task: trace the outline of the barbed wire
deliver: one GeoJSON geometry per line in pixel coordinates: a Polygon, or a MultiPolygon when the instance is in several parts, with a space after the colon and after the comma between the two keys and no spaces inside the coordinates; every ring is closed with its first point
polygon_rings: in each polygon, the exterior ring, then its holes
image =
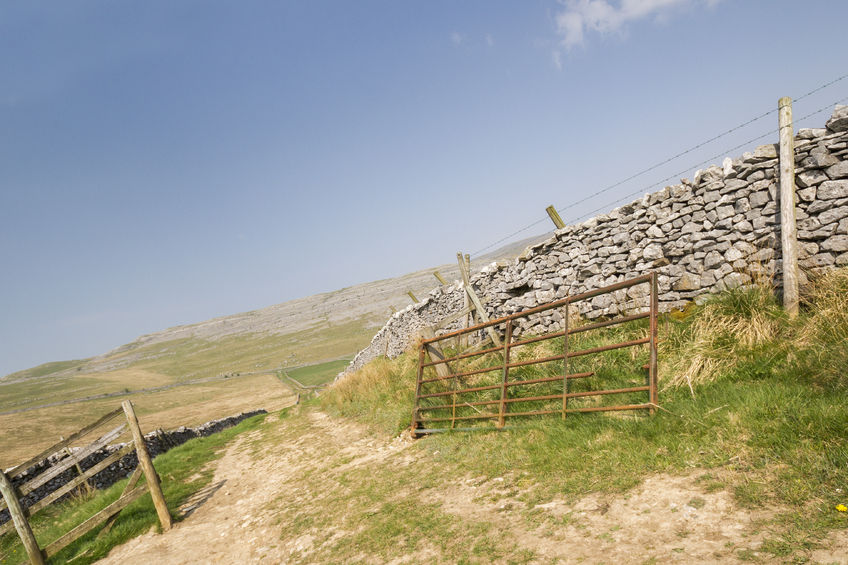
{"type": "MultiPolygon", "coordinates": [[[[628,177],[558,209],[558,211],[568,210],[652,171],[737,131],[777,112],[779,109],[773,109],[756,116],[744,122],[661,161],[628,177]]],[[[689,166],[681,172],[651,184],[648,188],[654,187],[720,157],[756,141],[773,134],[780,130],[772,130],[762,135],[723,151],[717,156],[693,166],[689,166]]],[[[543,217],[488,245],[473,253],[472,257],[478,256],[482,253],[548,220],[543,217]]],[[[793,99],[797,102],[848,78],[848,74],[844,74],[805,93],[793,99]]],[[[581,216],[581,218],[594,214],[644,191],[645,189],[640,189],[581,216]]],[[[799,121],[820,113],[834,105],[830,104],[796,120],[799,121]]],[[[846,99],[833,103],[838,105],[846,99]]]]}
{"type": "MultiPolygon", "coordinates": [[[[691,170],[711,163],[730,152],[740,149],[762,139],[779,133],[779,128],[776,128],[761,135],[739,144],[701,162],[645,187],[621,197],[615,201],[608,203],[601,207],[565,222],[568,224],[572,224],[589,217],[610,207],[628,200],[633,197],[646,192],[680,176],[691,170]]],[[[848,97],[846,97],[794,120],[799,122],[828,110],[837,104],[848,102],[848,97]]]]}

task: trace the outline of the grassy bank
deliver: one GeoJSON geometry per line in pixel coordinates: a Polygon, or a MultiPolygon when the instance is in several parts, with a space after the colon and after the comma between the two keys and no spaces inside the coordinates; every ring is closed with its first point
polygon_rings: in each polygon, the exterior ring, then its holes
{"type": "MultiPolygon", "coordinates": [[[[550,417],[524,421],[519,429],[503,432],[452,433],[433,435],[418,443],[435,454],[446,476],[516,476],[531,487],[522,496],[530,503],[558,494],[574,499],[592,492],[622,493],[655,473],[695,474],[707,490],[727,489],[741,508],[776,508],[763,552],[783,557],[803,555],[832,529],[848,527],[847,515],[834,509],[848,500],[848,342],[848,270],[844,269],[819,278],[796,321],[787,317],[767,287],[736,289],[715,296],[706,303],[666,317],[661,324],[660,410],[654,415],[582,415],[563,421],[550,417]]],[[[328,411],[364,422],[382,433],[393,434],[410,425],[417,359],[409,353],[395,360],[378,360],[329,389],[321,402],[328,411]]],[[[611,356],[605,360],[614,365],[622,360],[611,356]]],[[[640,332],[636,327],[622,331],[640,332]]]]}

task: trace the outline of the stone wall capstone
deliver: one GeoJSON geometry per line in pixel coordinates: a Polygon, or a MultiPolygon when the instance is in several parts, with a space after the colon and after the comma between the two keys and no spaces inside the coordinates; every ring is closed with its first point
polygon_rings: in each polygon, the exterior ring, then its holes
{"type": "MultiPolygon", "coordinates": [[[[507,315],[561,298],[622,281],[656,270],[658,274],[660,309],[668,312],[704,295],[750,283],[758,276],[772,276],[780,287],[780,233],[778,145],[766,145],[695,173],[692,181],[687,179],[587,221],[555,231],[552,237],[527,249],[510,263],[493,263],[471,277],[471,283],[492,318],[507,315]]],[[[848,265],[848,106],[838,105],[824,128],[799,130],[795,138],[796,206],[801,284],[805,283],[804,271],[848,265]]],[[[464,301],[461,281],[432,290],[425,299],[394,314],[366,348],[359,352],[338,380],[380,356],[396,357],[415,343],[422,329],[462,310],[464,301]]],[[[610,295],[600,296],[579,305],[583,316],[593,318],[647,305],[646,291],[639,286],[610,295]]],[[[561,316],[553,310],[524,321],[516,333],[539,333],[560,330],[561,316]]],[[[459,320],[440,331],[445,332],[460,328],[459,320]]]]}

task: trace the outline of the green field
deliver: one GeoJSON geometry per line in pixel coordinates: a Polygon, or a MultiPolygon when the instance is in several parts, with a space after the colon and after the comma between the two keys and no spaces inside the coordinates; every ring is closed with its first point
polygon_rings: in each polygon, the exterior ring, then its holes
{"type": "Polygon", "coordinates": [[[350,359],[341,359],[294,369],[286,371],[289,376],[304,386],[311,386],[322,385],[333,381],[334,378],[349,365],[350,359]]]}

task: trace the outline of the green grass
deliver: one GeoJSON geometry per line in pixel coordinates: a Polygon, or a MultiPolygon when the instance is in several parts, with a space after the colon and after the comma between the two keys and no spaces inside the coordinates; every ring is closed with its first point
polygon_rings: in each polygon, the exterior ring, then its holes
{"type": "MultiPolygon", "coordinates": [[[[724,293],[684,313],[666,317],[661,324],[661,409],[651,417],[644,413],[575,415],[562,422],[558,416],[525,420],[511,431],[433,434],[420,442],[424,449],[431,450],[448,475],[523,476],[535,486],[524,495],[528,503],[548,499],[555,494],[576,498],[591,492],[623,492],[655,473],[688,473],[691,469],[712,470],[703,481],[704,492],[727,488],[741,506],[755,508],[779,506],[788,509],[774,519],[775,536],[763,548],[777,557],[807,551],[831,529],[848,527],[844,513],[835,512],[835,505],[846,501],[845,487],[848,483],[848,422],[845,391],[848,386],[848,295],[848,269],[821,280],[797,321],[785,316],[768,288],[738,289],[724,293]]],[[[395,360],[378,360],[327,390],[321,399],[325,409],[342,416],[355,418],[384,433],[394,433],[410,424],[418,356],[408,353],[395,360]]],[[[641,359],[620,350],[569,367],[569,373],[590,368],[608,379],[638,380],[640,374],[620,372],[625,365],[641,364],[641,359]]],[[[639,335],[645,327],[634,326],[582,339],[579,348],[639,335]]],[[[556,374],[557,367],[537,367],[535,375],[556,374]]],[[[531,353],[539,357],[552,351],[539,348],[531,353]]]]}
{"type": "Polygon", "coordinates": [[[57,372],[75,368],[84,364],[89,359],[82,359],[80,360],[72,360],[52,362],[45,363],[32,368],[20,371],[7,375],[0,380],[16,380],[31,379],[46,376],[57,372]]]}
{"type": "Polygon", "coordinates": [[[368,344],[374,332],[367,328],[368,322],[365,318],[330,326],[322,324],[308,330],[281,335],[247,334],[226,337],[213,341],[194,339],[177,340],[140,347],[122,355],[142,355],[143,359],[132,366],[171,376],[178,380],[203,376],[213,376],[223,372],[250,372],[260,370],[273,370],[283,365],[289,353],[296,353],[299,363],[323,362],[328,358],[349,355],[368,344]]]}
{"type": "Polygon", "coordinates": [[[351,355],[368,344],[373,334],[365,318],[330,326],[320,325],[311,329],[282,335],[248,334],[227,337],[212,341],[188,338],[131,348],[114,355],[108,360],[118,369],[111,374],[88,372],[83,361],[52,363],[14,374],[33,376],[41,374],[48,375],[58,370],[76,366],[81,368],[80,372],[44,379],[17,379],[9,385],[0,380],[0,412],[101,394],[159,386],[221,375],[267,371],[271,372],[283,365],[291,353],[296,353],[298,363],[325,364],[327,369],[316,367],[318,374],[308,377],[313,380],[329,379],[331,371],[338,367],[333,376],[343,368],[341,361],[325,361],[329,358],[337,358],[351,355]],[[143,372],[156,382],[139,381],[135,376],[143,372]]]}
{"type": "MultiPolygon", "coordinates": [[[[207,464],[222,454],[223,447],[239,434],[259,428],[265,417],[260,414],[212,436],[194,439],[159,456],[153,462],[161,478],[164,495],[172,515],[176,517],[175,510],[194,493],[209,484],[213,473],[207,464]]],[[[158,522],[149,493],[125,508],[112,529],[100,537],[98,528],[76,541],[51,559],[50,563],[64,563],[72,560],[76,564],[89,564],[105,556],[111,548],[146,531],[158,522]]],[[[104,491],[97,491],[93,494],[72,499],[60,504],[52,505],[35,516],[31,523],[40,546],[44,547],[118,498],[127,481],[122,480],[104,491]]],[[[25,558],[25,553],[14,530],[0,538],[0,553],[3,563],[17,563],[25,558]]]]}
{"type": "Polygon", "coordinates": [[[333,381],[336,376],[349,365],[350,359],[341,359],[293,369],[287,371],[287,374],[305,386],[312,386],[325,384],[333,381]]]}

